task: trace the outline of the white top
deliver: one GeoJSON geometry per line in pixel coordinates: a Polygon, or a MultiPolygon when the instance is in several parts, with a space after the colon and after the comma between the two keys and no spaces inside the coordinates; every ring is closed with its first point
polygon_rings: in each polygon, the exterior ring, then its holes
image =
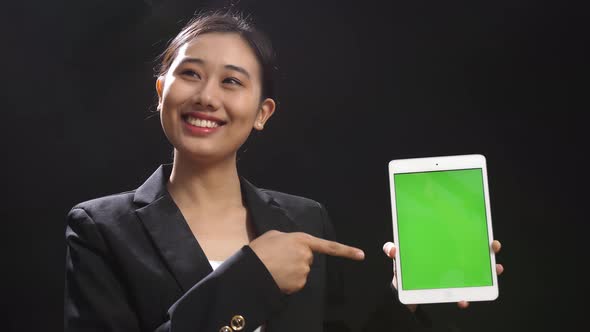
{"type": "Polygon", "coordinates": [[[224,262],[222,261],[221,261],[209,260],[209,262],[213,270],[215,270],[224,262]]]}
{"type": "MultiPolygon", "coordinates": [[[[223,261],[208,260],[213,270],[216,270],[223,262],[223,261]]],[[[254,332],[263,332],[263,326],[259,326],[254,332]]]]}

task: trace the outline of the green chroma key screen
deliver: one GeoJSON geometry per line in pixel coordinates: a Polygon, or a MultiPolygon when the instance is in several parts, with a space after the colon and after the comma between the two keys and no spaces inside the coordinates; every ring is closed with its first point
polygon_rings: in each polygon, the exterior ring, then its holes
{"type": "Polygon", "coordinates": [[[394,178],[398,226],[398,235],[403,289],[408,290],[486,286],[492,286],[490,254],[487,229],[482,170],[474,169],[395,174],[394,178]]]}

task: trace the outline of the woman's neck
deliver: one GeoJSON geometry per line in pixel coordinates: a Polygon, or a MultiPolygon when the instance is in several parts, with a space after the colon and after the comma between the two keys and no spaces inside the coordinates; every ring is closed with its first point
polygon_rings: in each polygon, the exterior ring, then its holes
{"type": "Polygon", "coordinates": [[[237,171],[235,155],[219,162],[208,164],[196,162],[183,157],[178,151],[175,151],[173,168],[170,177],[168,185],[168,190],[177,204],[182,207],[187,207],[210,210],[222,211],[226,209],[243,206],[239,177],[237,171]]]}

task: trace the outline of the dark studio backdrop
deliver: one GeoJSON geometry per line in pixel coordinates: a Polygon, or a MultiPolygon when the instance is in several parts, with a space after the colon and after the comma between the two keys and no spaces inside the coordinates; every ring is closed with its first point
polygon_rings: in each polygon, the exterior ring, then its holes
{"type": "MultiPolygon", "coordinates": [[[[238,7],[252,13],[261,28],[271,36],[278,54],[280,71],[280,106],[262,134],[249,143],[239,162],[240,172],[257,185],[312,198],[326,204],[342,242],[361,247],[367,252],[367,261],[349,269],[354,283],[365,285],[348,291],[361,303],[372,301],[366,286],[391,279],[391,264],[381,252],[381,245],[392,237],[387,171],[387,161],[398,158],[477,153],[487,156],[494,232],[504,247],[497,260],[505,265],[506,272],[500,279],[500,298],[494,302],[476,303],[462,312],[454,304],[426,305],[432,316],[466,331],[552,331],[586,325],[583,296],[587,293],[587,279],[581,271],[586,262],[586,176],[587,131],[585,122],[587,77],[582,68],[587,62],[587,11],[563,1],[389,1],[369,0],[361,2],[331,1],[242,1],[238,7]]],[[[2,331],[58,331],[63,329],[64,240],[65,214],[75,203],[95,197],[136,188],[161,163],[171,162],[171,148],[163,135],[155,109],[153,60],[195,10],[224,2],[111,0],[59,2],[33,1],[2,6],[2,50],[2,199],[0,204],[2,256],[2,331]]]]}

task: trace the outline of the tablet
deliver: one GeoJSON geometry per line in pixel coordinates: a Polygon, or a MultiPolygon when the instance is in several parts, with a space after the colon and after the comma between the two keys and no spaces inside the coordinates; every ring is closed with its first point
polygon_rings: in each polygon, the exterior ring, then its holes
{"type": "Polygon", "coordinates": [[[498,295],[498,287],[495,266],[495,256],[491,247],[493,239],[486,162],[484,155],[460,155],[450,156],[392,160],[389,164],[389,175],[392,209],[394,241],[398,248],[394,265],[394,272],[397,278],[399,300],[405,304],[432,303],[467,301],[487,301],[496,299],[498,295]]]}

